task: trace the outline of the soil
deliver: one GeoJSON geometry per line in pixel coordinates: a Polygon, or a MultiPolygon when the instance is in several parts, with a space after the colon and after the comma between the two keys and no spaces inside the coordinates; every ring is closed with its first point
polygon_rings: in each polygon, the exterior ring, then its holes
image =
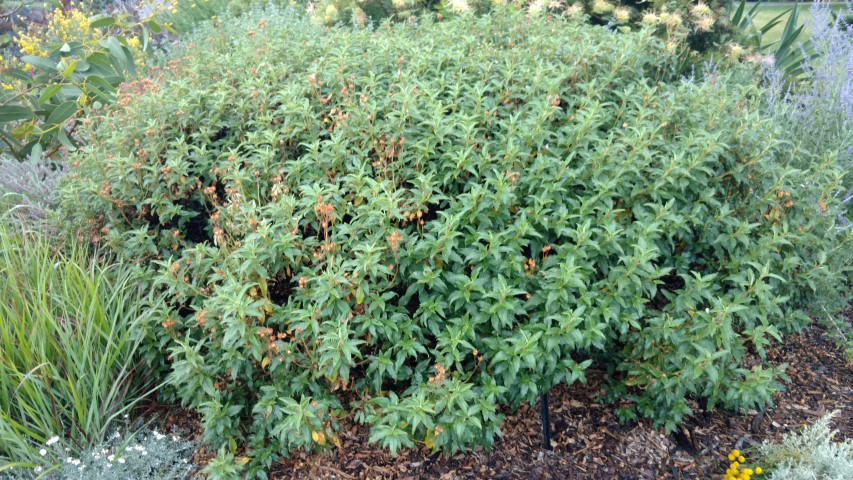
{"type": "MultiPolygon", "coordinates": [[[[779,440],[784,433],[796,430],[834,410],[841,410],[833,422],[839,440],[853,438],[853,365],[846,362],[843,353],[834,345],[825,329],[815,324],[799,334],[789,336],[784,343],[768,347],[768,359],[776,364],[788,363],[787,375],[792,379],[786,390],[774,396],[775,406],[762,412],[750,411],[741,414],[718,410],[706,413],[697,405],[691,405],[696,414],[685,422],[676,433],[665,435],[645,421],[620,424],[615,417],[616,406],[603,404],[596,400],[606,379],[603,371],[588,370],[588,384],[556,387],[549,394],[552,433],[551,450],[544,450],[539,405],[527,406],[507,415],[502,427],[503,438],[497,439],[492,450],[478,449],[450,456],[431,455],[425,448],[402,451],[394,458],[386,451],[367,443],[368,429],[355,423],[341,424],[342,448],[316,454],[297,452],[275,464],[270,474],[270,479],[552,479],[697,479],[720,478],[728,465],[725,456],[733,448],[743,450],[766,439],[779,440]]],[[[197,416],[182,411],[162,415],[164,428],[175,423],[198,432],[197,416]]],[[[195,459],[203,465],[214,453],[200,450],[195,459]]]]}

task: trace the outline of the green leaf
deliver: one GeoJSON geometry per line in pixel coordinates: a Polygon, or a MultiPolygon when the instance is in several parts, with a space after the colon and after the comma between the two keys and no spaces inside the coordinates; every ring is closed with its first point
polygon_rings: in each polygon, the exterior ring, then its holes
{"type": "Polygon", "coordinates": [[[54,124],[62,124],[74,115],[78,110],[77,102],[73,101],[67,101],[56,107],[47,119],[47,123],[54,124]]]}
{"type": "Polygon", "coordinates": [[[116,22],[116,18],[112,16],[107,17],[99,18],[90,22],[90,28],[94,29],[99,28],[108,27],[114,25],[116,22]]]}
{"type": "Polygon", "coordinates": [[[53,73],[57,72],[57,62],[48,58],[41,57],[35,56],[22,56],[21,59],[23,62],[34,67],[35,68],[46,72],[53,73]]]}
{"type": "Polygon", "coordinates": [[[114,100],[115,90],[114,86],[100,76],[95,75],[86,76],[86,84],[85,86],[87,94],[95,96],[105,103],[110,103],[114,100]]]}
{"type": "Polygon", "coordinates": [[[32,109],[23,106],[11,105],[6,105],[4,106],[0,106],[0,122],[6,122],[26,120],[32,119],[35,115],[32,109]]]}
{"type": "Polygon", "coordinates": [[[58,93],[59,93],[62,88],[62,84],[54,84],[46,87],[39,97],[38,102],[40,104],[46,104],[58,93]]]}
{"type": "Polygon", "coordinates": [[[142,51],[145,52],[149,52],[149,35],[148,30],[149,29],[144,26],[142,28],[142,51]]]}
{"type": "Polygon", "coordinates": [[[114,35],[104,40],[102,40],[98,43],[109,50],[113,66],[118,73],[125,71],[133,77],[136,76],[135,66],[132,56],[128,50],[120,44],[118,39],[114,35]]]}
{"type": "Polygon", "coordinates": [[[8,76],[24,82],[31,82],[32,78],[29,73],[17,68],[8,68],[3,72],[8,76]]]}
{"type": "Polygon", "coordinates": [[[35,144],[32,148],[29,155],[33,159],[37,161],[39,161],[42,159],[43,149],[41,145],[39,144],[35,144]]]}
{"type": "Polygon", "coordinates": [[[57,137],[61,145],[66,148],[70,152],[74,152],[77,148],[72,141],[68,136],[64,129],[60,128],[58,132],[57,137]]]}
{"type": "Polygon", "coordinates": [[[75,70],[76,67],[79,61],[80,60],[74,60],[63,70],[62,74],[65,79],[68,79],[75,70]]]}

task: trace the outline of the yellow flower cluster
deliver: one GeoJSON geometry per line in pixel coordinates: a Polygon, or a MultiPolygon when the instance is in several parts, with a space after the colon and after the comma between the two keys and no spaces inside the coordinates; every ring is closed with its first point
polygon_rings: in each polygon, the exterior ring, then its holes
{"type": "Polygon", "coordinates": [[[67,13],[60,9],[56,9],[53,13],[52,17],[48,24],[48,35],[60,41],[67,42],[73,39],[85,38],[90,32],[90,23],[87,15],[81,10],[75,8],[68,11],[67,13]]]}
{"type": "Polygon", "coordinates": [[[15,42],[19,45],[21,52],[25,55],[47,57],[47,52],[41,48],[42,44],[45,43],[38,34],[29,35],[21,32],[15,39],[15,42]]]}
{"type": "Polygon", "coordinates": [[[48,24],[44,27],[38,27],[27,33],[20,33],[15,39],[23,54],[37,56],[46,57],[48,54],[44,47],[53,43],[66,42],[87,38],[91,35],[89,18],[85,12],[77,8],[73,8],[66,12],[58,7],[50,14],[48,24]]]}
{"type": "Polygon", "coordinates": [[[727,457],[730,462],[731,462],[729,467],[726,471],[723,480],[750,480],[753,475],[761,475],[763,471],[761,467],[756,467],[754,470],[750,468],[741,468],[746,460],[744,456],[737,450],[732,450],[727,457]]]}

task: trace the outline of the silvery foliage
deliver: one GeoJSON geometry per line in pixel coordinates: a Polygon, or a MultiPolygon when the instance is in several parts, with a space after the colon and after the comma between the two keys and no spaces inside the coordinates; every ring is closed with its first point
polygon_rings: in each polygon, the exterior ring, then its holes
{"type": "Polygon", "coordinates": [[[780,444],[766,442],[759,446],[759,451],[765,462],[768,462],[769,480],[813,479],[816,480],[844,480],[853,478],[853,440],[849,439],[843,442],[834,441],[835,430],[831,430],[830,425],[832,418],[841,412],[837,410],[826,415],[813,424],[804,428],[798,433],[786,434],[780,444]]]}

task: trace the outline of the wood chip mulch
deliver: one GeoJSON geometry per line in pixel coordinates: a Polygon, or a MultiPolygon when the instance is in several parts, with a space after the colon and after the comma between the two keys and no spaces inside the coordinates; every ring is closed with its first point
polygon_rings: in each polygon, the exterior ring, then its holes
{"type": "MultiPolygon", "coordinates": [[[[833,344],[827,331],[816,323],[799,334],[789,336],[784,343],[768,347],[768,359],[776,364],[788,363],[787,375],[792,379],[786,390],[774,396],[775,407],[762,412],[751,411],[741,414],[717,410],[705,414],[696,404],[690,406],[697,413],[673,434],[665,435],[645,421],[619,424],[615,416],[616,406],[601,404],[597,399],[606,380],[604,373],[592,369],[587,372],[588,384],[554,387],[549,396],[552,431],[552,450],[543,449],[539,405],[526,406],[507,416],[502,426],[503,438],[497,439],[491,452],[481,448],[450,456],[431,455],[425,448],[402,451],[393,459],[387,451],[367,443],[368,429],[355,423],[341,423],[342,448],[315,454],[296,452],[274,465],[270,475],[271,479],[498,479],[697,479],[720,478],[727,467],[726,453],[735,447],[742,450],[766,439],[781,439],[783,433],[793,431],[833,410],[841,410],[833,422],[839,439],[853,438],[853,364],[846,362],[842,352],[833,344]]],[[[198,430],[196,415],[179,412],[163,416],[166,429],[171,422],[198,430]]],[[[202,462],[212,457],[212,453],[200,449],[195,459],[202,462]]]]}

